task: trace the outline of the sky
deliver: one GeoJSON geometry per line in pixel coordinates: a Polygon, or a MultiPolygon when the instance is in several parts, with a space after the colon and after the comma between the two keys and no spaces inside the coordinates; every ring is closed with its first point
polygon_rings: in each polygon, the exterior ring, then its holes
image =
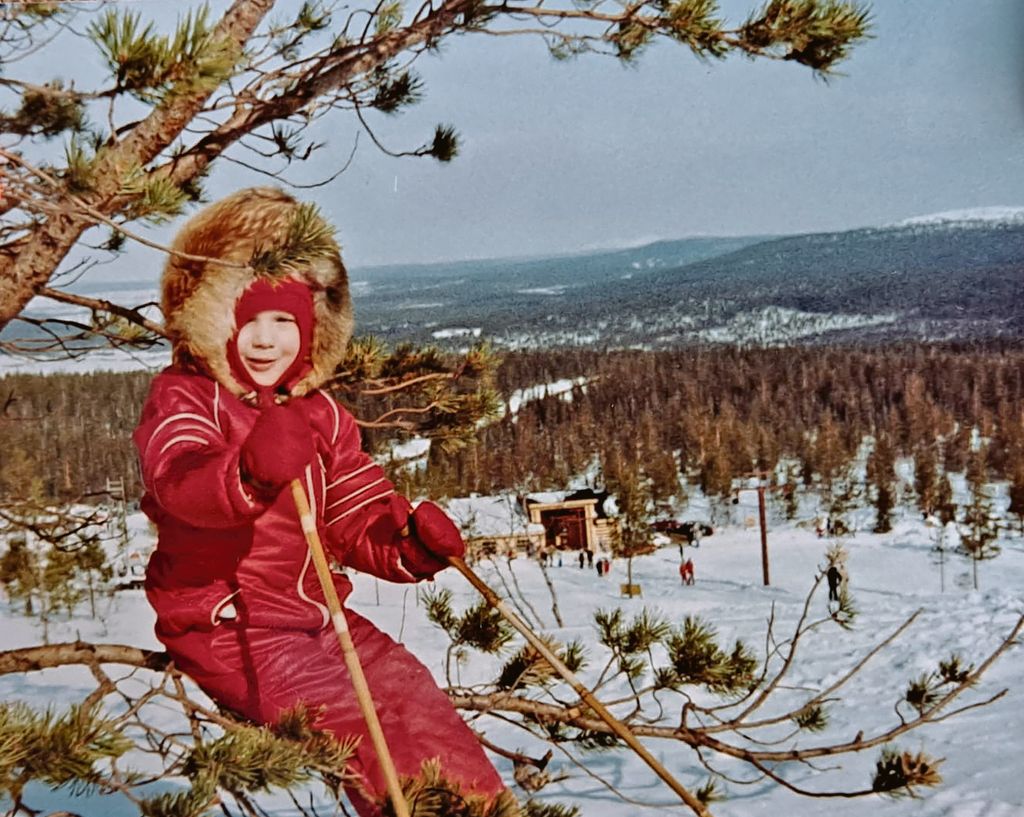
{"type": "MultiPolygon", "coordinates": [[[[873,5],[873,39],[860,45],[828,83],[794,64],[736,58],[707,64],[671,42],[656,44],[631,67],[598,55],[557,63],[538,39],[471,36],[448,40],[439,53],[416,62],[427,92],[422,103],[397,116],[367,114],[379,138],[393,150],[409,150],[429,141],[436,123],[452,123],[461,134],[462,152],[452,163],[384,156],[361,134],[351,167],[327,187],[297,193],[315,199],[337,226],[348,266],[572,253],[699,235],[790,234],[877,225],[945,210],[1024,204],[1024,13],[1021,0],[877,0],[873,5]]],[[[287,174],[296,183],[323,179],[347,161],[361,128],[352,116],[340,112],[324,121],[314,137],[327,143],[313,161],[287,174]]],[[[207,186],[214,198],[243,186],[268,183],[266,177],[223,162],[207,186]]],[[[724,18],[738,24],[757,3],[752,0],[723,0],[724,18]]],[[[123,267],[163,263],[140,249],[101,276],[120,276],[123,267]]],[[[140,0],[132,6],[170,22],[181,7],[140,0]]]]}
{"type": "MultiPolygon", "coordinates": [[[[600,56],[555,63],[539,41],[461,38],[439,57],[417,63],[426,83],[426,100],[405,115],[372,120],[382,139],[395,150],[420,145],[438,121],[454,123],[463,138],[463,153],[448,166],[424,159],[392,159],[379,155],[362,139],[352,168],[324,193],[325,208],[338,225],[352,265],[563,253],[697,235],[778,234],[846,229],[959,208],[1024,204],[1024,54],[1018,46],[1024,29],[1024,5],[1017,0],[881,0],[874,4],[874,39],[860,46],[827,84],[800,66],[739,58],[707,65],[670,42],[654,47],[632,68],[600,56]]],[[[350,151],[355,130],[346,122],[329,145],[338,165],[350,151]]],[[[731,2],[722,5],[728,19],[738,21],[754,4],[731,2]]]]}

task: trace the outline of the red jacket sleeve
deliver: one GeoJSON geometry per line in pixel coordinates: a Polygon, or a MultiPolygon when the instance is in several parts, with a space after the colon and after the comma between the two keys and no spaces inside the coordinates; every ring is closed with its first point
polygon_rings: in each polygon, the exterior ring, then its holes
{"type": "Polygon", "coordinates": [[[324,517],[327,547],[341,564],[394,582],[410,582],[432,577],[438,566],[415,536],[410,536],[408,523],[411,507],[407,499],[398,495],[382,469],[361,449],[358,429],[353,417],[333,402],[336,430],[328,463],[324,517]]]}
{"type": "Polygon", "coordinates": [[[228,444],[222,429],[219,402],[224,395],[217,383],[198,376],[161,376],[154,382],[133,438],[139,454],[143,483],[154,501],[167,513],[190,525],[209,528],[229,528],[247,524],[266,510],[267,504],[252,494],[242,482],[239,467],[239,444],[228,444]]]}

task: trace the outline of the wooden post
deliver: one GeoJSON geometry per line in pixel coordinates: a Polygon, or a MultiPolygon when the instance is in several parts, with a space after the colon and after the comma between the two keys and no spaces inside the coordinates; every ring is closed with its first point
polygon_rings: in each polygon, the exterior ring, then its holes
{"type": "Polygon", "coordinates": [[[763,583],[766,587],[770,585],[769,563],[767,535],[766,509],[765,494],[765,485],[760,480],[757,488],[758,496],[758,501],[762,557],[763,583]]]}

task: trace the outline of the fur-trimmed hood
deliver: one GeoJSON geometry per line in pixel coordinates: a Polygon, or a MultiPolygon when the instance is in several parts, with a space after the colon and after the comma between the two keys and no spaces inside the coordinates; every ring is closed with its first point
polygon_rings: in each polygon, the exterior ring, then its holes
{"type": "Polygon", "coordinates": [[[314,325],[310,353],[312,368],[292,387],[292,396],[301,396],[328,381],[343,358],[352,330],[352,311],[346,271],[332,230],[311,205],[301,203],[277,188],[251,188],[237,192],[201,210],[184,225],[172,243],[172,253],[163,273],[161,306],[172,341],[175,364],[185,367],[200,367],[238,397],[250,391],[235,378],[227,357],[227,344],[236,332],[234,313],[237,299],[258,278],[290,275],[308,284],[313,294],[314,325]]]}

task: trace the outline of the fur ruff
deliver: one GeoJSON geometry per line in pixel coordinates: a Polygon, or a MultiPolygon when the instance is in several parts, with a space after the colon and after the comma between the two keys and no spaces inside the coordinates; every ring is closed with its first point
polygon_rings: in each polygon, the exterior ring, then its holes
{"type": "MultiPolygon", "coordinates": [[[[284,243],[300,203],[277,188],[251,188],[237,192],[201,210],[184,225],[171,246],[174,251],[226,262],[192,260],[171,254],[163,274],[161,307],[172,339],[174,362],[178,366],[202,368],[236,396],[242,396],[249,390],[233,376],[226,354],[227,344],[236,331],[234,314],[237,298],[261,275],[249,263],[261,252],[284,243]]],[[[354,325],[347,276],[337,243],[330,241],[331,252],[302,264],[289,266],[288,272],[308,285],[313,292],[314,312],[313,336],[310,350],[312,369],[292,388],[292,396],[299,397],[327,382],[343,358],[354,325]]]]}

